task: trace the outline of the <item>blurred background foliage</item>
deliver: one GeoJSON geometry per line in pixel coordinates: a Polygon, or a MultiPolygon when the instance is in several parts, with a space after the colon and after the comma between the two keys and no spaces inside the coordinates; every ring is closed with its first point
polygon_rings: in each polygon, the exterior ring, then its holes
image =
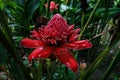
{"type": "Polygon", "coordinates": [[[0,0],[0,80],[54,80],[106,80],[119,80],[120,78],[120,59],[119,61],[120,53],[120,4],[120,0],[0,0]],[[63,65],[57,65],[50,60],[48,59],[44,61],[43,62],[49,67],[45,68],[43,67],[45,67],[43,63],[40,64],[39,61],[33,61],[32,65],[28,63],[27,57],[31,51],[29,48],[29,50],[24,48],[19,45],[20,40],[24,37],[29,37],[30,33],[30,32],[33,28],[40,27],[35,25],[44,25],[46,20],[48,21],[52,16],[57,13],[59,13],[68,21],[68,25],[75,24],[75,28],[80,28],[81,30],[81,35],[80,39],[88,39],[93,43],[93,47],[90,49],[78,51],[73,51],[74,55],[80,64],[81,63],[86,63],[87,67],[83,69],[76,73],[74,73],[68,69],[63,65]],[[50,9],[45,7],[46,3],[50,4],[51,1],[55,1],[55,3],[59,4],[58,9],[53,11],[54,12],[50,12],[50,9]],[[39,18],[44,16],[44,19],[39,18]]]}

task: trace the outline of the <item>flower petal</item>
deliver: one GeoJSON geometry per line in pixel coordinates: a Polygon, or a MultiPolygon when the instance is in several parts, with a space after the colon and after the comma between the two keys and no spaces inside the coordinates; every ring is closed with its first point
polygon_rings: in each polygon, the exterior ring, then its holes
{"type": "Polygon", "coordinates": [[[75,29],[73,34],[77,35],[80,31],[80,29],[76,29],[76,31],[75,29]]]}
{"type": "Polygon", "coordinates": [[[20,43],[23,47],[28,48],[35,48],[40,47],[45,45],[45,43],[39,40],[36,40],[28,38],[23,38],[20,43]]]}
{"type": "Polygon", "coordinates": [[[70,42],[78,40],[78,37],[80,37],[80,35],[74,35],[74,34],[70,36],[68,40],[70,42]]]}
{"type": "Polygon", "coordinates": [[[76,49],[81,50],[82,49],[91,48],[92,46],[92,44],[88,41],[90,40],[79,40],[81,41],[76,41],[69,43],[66,44],[66,47],[72,49],[76,49]]]}
{"type": "Polygon", "coordinates": [[[34,29],[34,30],[30,32],[33,33],[29,36],[32,38],[41,39],[41,35],[38,31],[34,29]]]}
{"type": "Polygon", "coordinates": [[[62,48],[57,48],[56,50],[55,48],[55,53],[54,53],[60,62],[61,62],[71,69],[74,73],[75,72],[78,70],[78,63],[77,62],[71,54],[70,51],[66,50],[68,49],[62,48]]]}
{"type": "Polygon", "coordinates": [[[70,36],[74,31],[74,26],[76,25],[72,24],[74,25],[70,25],[68,28],[69,34],[70,36]]]}
{"type": "Polygon", "coordinates": [[[29,55],[28,60],[30,61],[35,58],[46,58],[52,53],[53,49],[52,47],[44,47],[46,48],[41,47],[36,49],[29,55]]]}

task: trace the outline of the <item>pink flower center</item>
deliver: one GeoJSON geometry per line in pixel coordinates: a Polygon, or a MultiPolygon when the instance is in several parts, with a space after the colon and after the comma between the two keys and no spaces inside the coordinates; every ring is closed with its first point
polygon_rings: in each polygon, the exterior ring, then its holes
{"type": "Polygon", "coordinates": [[[42,36],[42,40],[45,42],[51,42],[51,44],[57,44],[57,42],[62,41],[63,42],[64,40],[65,42],[69,32],[68,29],[68,25],[66,21],[67,20],[63,20],[65,19],[59,14],[57,14],[53,16],[51,20],[50,20],[46,26],[40,29],[40,32],[42,36]]]}

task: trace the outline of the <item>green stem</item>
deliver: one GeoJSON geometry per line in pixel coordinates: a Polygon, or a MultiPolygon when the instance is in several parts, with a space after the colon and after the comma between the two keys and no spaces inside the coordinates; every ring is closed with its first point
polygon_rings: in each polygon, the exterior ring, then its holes
{"type": "Polygon", "coordinates": [[[47,9],[46,14],[47,17],[49,17],[50,8],[50,4],[51,0],[47,0],[48,6],[46,9],[47,9]]]}
{"type": "Polygon", "coordinates": [[[41,0],[39,11],[40,11],[40,15],[44,15],[43,11],[44,7],[43,9],[45,1],[46,0],[41,0]]]}
{"type": "Polygon", "coordinates": [[[56,61],[50,61],[50,66],[48,68],[46,80],[52,80],[52,78],[56,69],[56,61]]]}
{"type": "Polygon", "coordinates": [[[88,79],[92,74],[94,71],[100,64],[103,59],[104,57],[105,59],[105,57],[111,48],[108,46],[104,49],[104,50],[97,58],[88,69],[85,73],[80,79],[81,80],[88,80],[88,79]]]}
{"type": "MultiPolygon", "coordinates": [[[[81,23],[81,28],[84,24],[84,17],[85,13],[82,14],[81,23]]],[[[76,59],[77,59],[79,51],[76,51],[75,58],[76,59]]],[[[79,36],[79,38],[80,38],[80,37],[79,36]]]]}
{"type": "MultiPolygon", "coordinates": [[[[80,36],[82,36],[85,30],[88,26],[96,10],[102,0],[98,0],[97,4],[96,5],[88,19],[84,27],[83,28],[83,29],[80,34],[82,35],[80,36]]],[[[79,39],[80,39],[80,38],[79,37],[79,39]]]]}
{"type": "Polygon", "coordinates": [[[84,27],[84,19],[85,13],[83,11],[81,21],[81,29],[83,25],[84,27]]]}
{"type": "Polygon", "coordinates": [[[120,49],[117,54],[116,52],[116,54],[109,66],[105,72],[103,76],[102,80],[107,80],[107,79],[111,73],[114,68],[117,64],[120,59],[120,49]]]}
{"type": "Polygon", "coordinates": [[[38,73],[38,79],[36,80],[42,80],[42,60],[39,60],[38,73]]]}

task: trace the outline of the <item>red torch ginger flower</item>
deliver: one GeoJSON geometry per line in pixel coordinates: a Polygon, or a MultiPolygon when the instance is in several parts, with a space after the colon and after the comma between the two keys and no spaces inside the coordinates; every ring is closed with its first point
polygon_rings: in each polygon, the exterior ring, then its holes
{"type": "Polygon", "coordinates": [[[92,44],[88,41],[90,40],[80,40],[80,41],[78,40],[79,34],[78,34],[80,30],[78,29],[74,29],[74,25],[68,26],[67,22],[66,21],[60,14],[57,14],[53,16],[51,20],[47,23],[47,25],[42,27],[37,30],[33,30],[32,33],[31,37],[35,39],[25,38],[24,37],[21,41],[21,45],[25,47],[26,48],[35,48],[35,50],[30,54],[28,58],[29,60],[30,61],[35,58],[47,58],[52,54],[54,54],[58,60],[69,68],[74,72],[76,72],[78,69],[78,64],[77,62],[72,55],[70,51],[70,49],[80,50],[82,49],[91,48],[92,46],[92,44]]]}
{"type": "MultiPolygon", "coordinates": [[[[52,0],[50,3],[50,10],[51,12],[56,9],[58,9],[58,5],[60,4],[55,4],[54,0],[53,2],[52,0]]],[[[45,7],[48,7],[48,4],[45,4],[45,7]]]]}

